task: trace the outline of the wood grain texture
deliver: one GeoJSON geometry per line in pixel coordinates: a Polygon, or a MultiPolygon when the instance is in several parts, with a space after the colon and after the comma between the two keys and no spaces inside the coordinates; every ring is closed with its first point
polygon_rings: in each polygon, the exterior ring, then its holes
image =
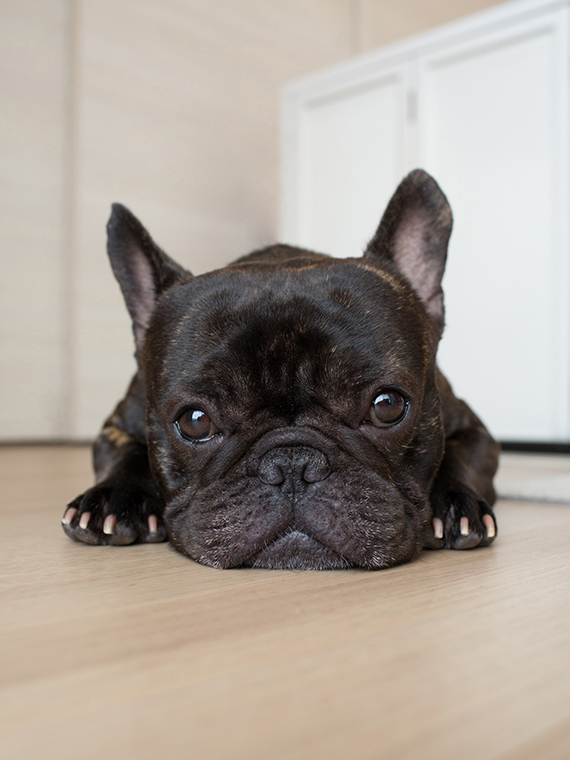
{"type": "Polygon", "coordinates": [[[425,552],[415,563],[385,571],[296,572],[252,570],[218,571],[197,565],[163,546],[91,547],[69,541],[58,526],[65,503],[91,482],[88,450],[66,448],[0,449],[2,531],[0,561],[2,581],[0,744],[4,758],[197,758],[238,760],[338,758],[425,760],[526,760],[567,758],[570,739],[570,508],[505,502],[497,507],[500,535],[493,548],[463,552],[425,552]]]}

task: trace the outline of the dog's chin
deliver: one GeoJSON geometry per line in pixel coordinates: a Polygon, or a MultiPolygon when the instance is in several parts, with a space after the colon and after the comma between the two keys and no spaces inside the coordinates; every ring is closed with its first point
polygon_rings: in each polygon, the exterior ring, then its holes
{"type": "Polygon", "coordinates": [[[338,554],[315,539],[299,531],[291,531],[275,540],[261,551],[244,563],[244,567],[275,569],[304,570],[324,570],[345,569],[353,566],[338,554]]]}

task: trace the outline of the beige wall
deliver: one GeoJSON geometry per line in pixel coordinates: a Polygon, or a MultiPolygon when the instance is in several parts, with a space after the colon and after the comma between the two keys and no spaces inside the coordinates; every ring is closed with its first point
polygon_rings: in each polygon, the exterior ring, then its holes
{"type": "Polygon", "coordinates": [[[273,242],[277,226],[278,124],[279,91],[284,82],[349,56],[349,3],[345,0],[306,0],[300,5],[287,0],[87,0],[81,3],[77,27],[78,42],[76,202],[76,272],[72,434],[81,437],[91,435],[114,399],[122,392],[133,369],[131,329],[104,253],[104,227],[111,201],[122,201],[138,215],[161,246],[195,273],[217,267],[257,246],[273,242]]]}
{"type": "Polygon", "coordinates": [[[63,421],[66,304],[64,243],[62,234],[65,190],[66,80],[66,17],[64,0],[19,0],[2,3],[0,13],[0,152],[0,435],[11,438],[28,437],[50,438],[59,434],[63,421]]]}
{"type": "Polygon", "coordinates": [[[358,16],[356,38],[356,44],[361,51],[368,51],[396,41],[408,36],[420,33],[498,4],[497,0],[358,0],[356,12],[358,16]]]}
{"type": "Polygon", "coordinates": [[[284,83],[397,39],[494,4],[488,0],[398,0],[150,0],[3,0],[0,6],[0,40],[3,62],[0,74],[2,175],[0,230],[2,269],[0,303],[0,438],[90,438],[125,387],[133,367],[130,325],[105,255],[105,225],[112,200],[128,204],[164,248],[197,274],[276,238],[278,201],[279,95],[284,83]]]}

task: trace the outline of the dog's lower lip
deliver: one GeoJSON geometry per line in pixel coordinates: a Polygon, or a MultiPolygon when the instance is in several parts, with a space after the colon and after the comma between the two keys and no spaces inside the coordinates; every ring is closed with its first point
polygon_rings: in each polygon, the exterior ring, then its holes
{"type": "Polygon", "coordinates": [[[348,569],[354,565],[332,549],[304,532],[296,529],[292,529],[278,536],[270,542],[261,550],[248,559],[241,567],[288,569],[348,569]]]}
{"type": "Polygon", "coordinates": [[[273,544],[286,538],[290,539],[293,538],[306,538],[319,543],[317,539],[314,538],[308,534],[304,531],[297,528],[290,528],[286,530],[281,532],[271,540],[267,546],[273,544]]]}

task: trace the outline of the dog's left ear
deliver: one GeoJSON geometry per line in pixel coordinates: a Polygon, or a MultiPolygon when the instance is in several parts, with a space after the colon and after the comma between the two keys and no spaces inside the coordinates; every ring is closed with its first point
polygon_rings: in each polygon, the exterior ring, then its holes
{"type": "Polygon", "coordinates": [[[112,213],[107,226],[108,240],[108,252],[114,274],[120,285],[127,307],[132,319],[136,346],[139,351],[159,296],[176,282],[191,277],[190,273],[185,270],[164,253],[154,242],[139,220],[125,207],[119,204],[113,204],[112,213]]]}
{"type": "Polygon", "coordinates": [[[377,230],[363,256],[378,259],[389,259],[393,261],[421,300],[426,311],[440,334],[443,330],[444,320],[443,292],[441,286],[446,260],[448,243],[452,228],[452,213],[447,199],[433,178],[422,170],[418,169],[407,175],[401,183],[390,201],[377,230]]]}

